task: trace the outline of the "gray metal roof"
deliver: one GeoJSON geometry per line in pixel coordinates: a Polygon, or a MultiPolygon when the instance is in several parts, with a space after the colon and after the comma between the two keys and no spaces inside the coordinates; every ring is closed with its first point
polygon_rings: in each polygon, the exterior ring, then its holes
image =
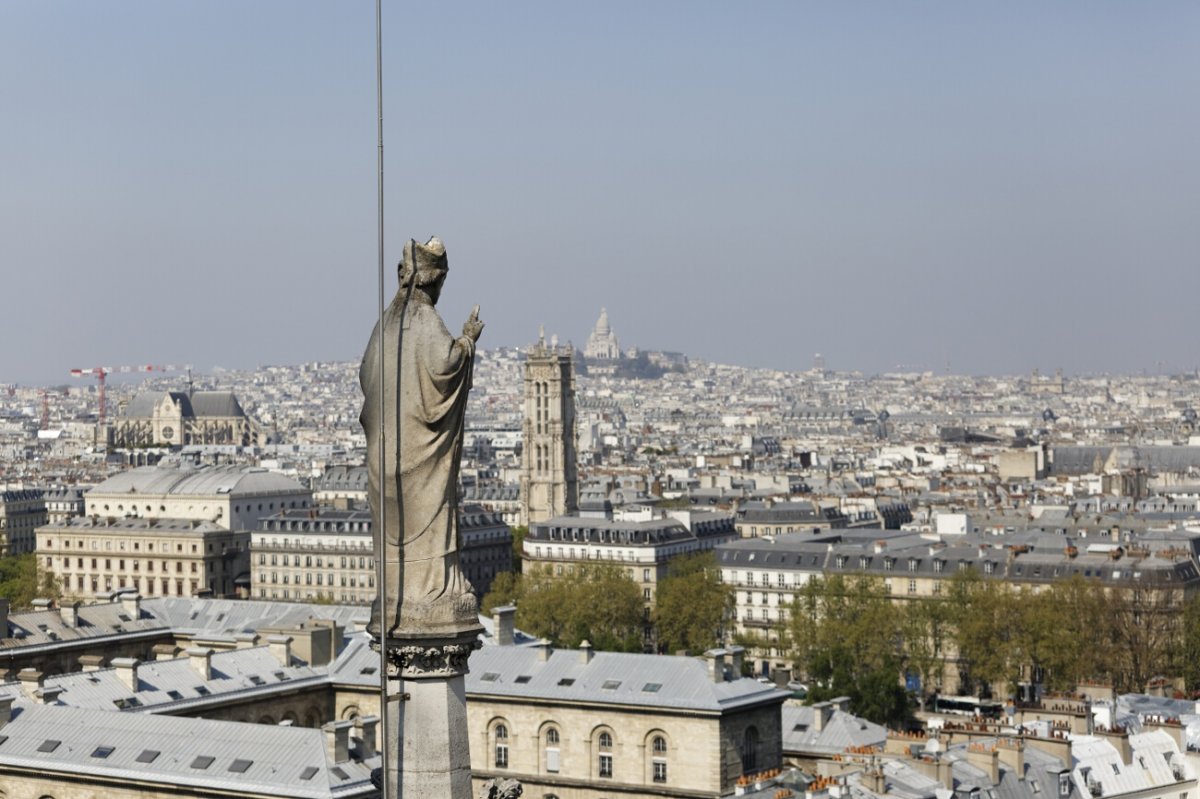
{"type": "Polygon", "coordinates": [[[267,493],[308,493],[304,487],[292,478],[259,467],[227,465],[191,467],[144,466],[116,474],[88,491],[92,496],[109,494],[190,495],[204,496],[267,493]]]}
{"type": "Polygon", "coordinates": [[[709,676],[708,664],[697,658],[629,653],[595,652],[586,664],[581,650],[554,650],[543,662],[540,647],[508,647],[494,646],[481,649],[472,654],[466,684],[467,694],[503,698],[581,703],[597,702],[631,706],[717,712],[763,703],[781,703],[791,694],[749,678],[716,682],[709,676]]]}
{"type": "Polygon", "coordinates": [[[85,774],[116,779],[274,796],[313,798],[371,793],[370,768],[375,761],[364,763],[353,760],[335,765],[347,778],[336,775],[326,755],[325,732],[297,727],[254,725],[200,719],[126,714],[50,705],[13,705],[13,719],[3,726],[4,741],[0,746],[0,764],[36,769],[47,774],[85,774]],[[243,772],[231,772],[230,767],[236,759],[251,762],[243,772]],[[198,757],[214,758],[207,768],[192,767],[198,757]],[[149,762],[138,762],[139,755],[147,751],[160,753],[149,762]],[[318,770],[309,780],[301,779],[306,767],[316,766],[318,770]],[[49,752],[38,751],[47,740],[60,742],[49,752]],[[100,746],[113,748],[105,758],[93,754],[100,746]]]}
{"type": "Polygon", "coordinates": [[[234,418],[245,417],[245,413],[232,392],[226,391],[198,391],[190,394],[186,392],[159,392],[141,392],[127,404],[122,414],[124,418],[148,418],[153,416],[154,409],[167,396],[180,405],[184,418],[211,418],[215,417],[234,418]]]}

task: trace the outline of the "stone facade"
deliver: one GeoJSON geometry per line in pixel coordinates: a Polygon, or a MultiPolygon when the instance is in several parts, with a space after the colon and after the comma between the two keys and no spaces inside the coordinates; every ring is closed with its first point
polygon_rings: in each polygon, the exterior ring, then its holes
{"type": "Polygon", "coordinates": [[[36,547],[35,530],[48,521],[47,505],[44,491],[36,489],[0,491],[0,555],[17,555],[33,552],[36,547]]]}
{"type": "Polygon", "coordinates": [[[79,517],[62,524],[41,526],[37,532],[37,557],[40,566],[57,577],[65,597],[90,598],[97,594],[129,589],[146,596],[193,596],[203,592],[218,596],[244,596],[248,587],[250,533],[230,531],[213,523],[174,519],[106,519],[79,517]]]}
{"type": "Polygon", "coordinates": [[[152,392],[139,395],[121,410],[120,416],[112,422],[110,433],[112,445],[118,447],[213,445],[257,446],[265,442],[265,437],[256,422],[247,416],[231,392],[210,391],[206,392],[152,392]]]}

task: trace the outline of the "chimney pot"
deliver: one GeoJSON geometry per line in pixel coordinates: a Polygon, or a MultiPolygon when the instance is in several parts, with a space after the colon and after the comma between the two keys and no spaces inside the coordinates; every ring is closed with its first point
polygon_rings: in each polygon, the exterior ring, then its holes
{"type": "Polygon", "coordinates": [[[724,667],[726,650],[718,648],[706,651],[705,655],[707,659],[710,679],[715,683],[720,683],[725,681],[724,667]]]}
{"type": "Polygon", "coordinates": [[[580,645],[580,662],[586,664],[590,662],[594,655],[592,646],[589,641],[585,639],[580,645]]]}
{"type": "Polygon", "coordinates": [[[539,661],[544,662],[549,660],[553,652],[553,647],[551,643],[548,639],[542,638],[544,639],[539,640],[536,646],[538,653],[539,661]]]}
{"type": "Polygon", "coordinates": [[[104,660],[103,656],[97,655],[81,655],[78,659],[82,672],[93,672],[97,671],[103,667],[104,660]]]}
{"type": "Polygon", "coordinates": [[[0,728],[2,728],[12,719],[12,707],[15,697],[8,695],[0,695],[0,728]]]}

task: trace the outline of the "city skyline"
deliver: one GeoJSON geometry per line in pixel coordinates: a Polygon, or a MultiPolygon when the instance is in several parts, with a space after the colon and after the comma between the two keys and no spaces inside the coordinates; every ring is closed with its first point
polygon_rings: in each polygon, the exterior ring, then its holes
{"type": "MultiPolygon", "coordinates": [[[[540,325],[581,347],[602,305],[624,345],[676,351],[718,362],[799,371],[821,351],[832,368],[878,373],[896,368],[992,374],[1192,371],[1198,365],[1188,346],[1189,297],[1200,285],[1194,260],[1200,238],[1187,212],[1200,198],[1200,164],[1191,153],[1200,118],[1191,103],[1200,56],[1192,41],[1200,11],[1190,4],[963,7],[958,5],[821,7],[763,4],[747,10],[691,3],[570,8],[531,3],[503,7],[384,8],[389,273],[407,237],[441,236],[449,249],[452,286],[443,315],[452,329],[480,302],[485,347],[529,344],[540,325]]],[[[0,99],[14,111],[0,141],[13,158],[0,197],[5,296],[3,382],[58,384],[76,367],[165,362],[232,367],[358,358],[375,315],[373,7],[216,3],[168,6],[138,2],[105,9],[17,3],[0,10],[0,99]]]]}

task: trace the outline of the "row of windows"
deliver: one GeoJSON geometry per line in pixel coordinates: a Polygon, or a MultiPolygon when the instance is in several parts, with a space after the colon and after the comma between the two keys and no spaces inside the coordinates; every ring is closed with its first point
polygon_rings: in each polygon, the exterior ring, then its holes
{"type": "MultiPolygon", "coordinates": [[[[602,728],[596,736],[597,748],[595,755],[595,776],[607,779],[613,778],[615,750],[613,731],[602,728]]],[[[559,773],[562,769],[559,729],[550,725],[544,731],[539,742],[543,766],[548,773],[559,773]]],[[[492,764],[495,769],[507,769],[509,765],[510,736],[507,721],[494,721],[491,728],[492,764]]],[[[652,780],[656,783],[666,783],[668,772],[668,746],[666,738],[661,734],[652,734],[649,741],[649,748],[652,755],[652,780]]]]}
{"type": "MultiPolygon", "coordinates": [[[[315,567],[320,568],[326,567],[333,568],[337,567],[338,562],[336,558],[330,557],[327,564],[322,556],[316,556],[314,565],[314,557],[310,555],[303,556],[299,555],[290,556],[286,554],[282,555],[282,564],[279,560],[280,556],[276,554],[270,554],[270,565],[315,567]]],[[[341,556],[340,561],[340,568],[362,569],[374,568],[374,559],[361,556],[357,557],[357,565],[354,557],[341,556]]],[[[264,553],[259,553],[259,565],[268,565],[268,556],[264,553]]]]}
{"type": "MultiPolygon", "coordinates": [[[[70,558],[64,556],[61,560],[61,568],[66,571],[71,569],[70,558]]],[[[145,565],[145,570],[151,573],[155,571],[155,561],[146,560],[145,565]]],[[[141,564],[140,560],[131,560],[131,571],[136,572],[140,571],[141,564]]],[[[195,573],[199,571],[197,561],[190,561],[188,571],[195,573]]],[[[118,559],[117,571],[126,571],[126,563],[125,559],[118,559]]],[[[179,573],[184,571],[183,562],[176,561],[174,565],[174,572],[179,573]]],[[[45,556],[45,565],[47,569],[53,569],[53,560],[52,556],[45,556]]],[[[104,571],[112,571],[112,559],[104,559],[104,571]]],[[[166,572],[171,571],[169,561],[161,561],[161,571],[166,572]]],[[[76,558],[76,569],[84,569],[85,558],[76,558]]],[[[90,570],[98,570],[98,559],[90,558],[90,570]]],[[[221,561],[216,561],[214,565],[217,571],[221,570],[221,561]]]]}
{"type": "MultiPolygon", "coordinates": [[[[117,577],[115,585],[119,589],[130,588],[138,589],[147,595],[170,596],[190,596],[196,594],[199,584],[196,580],[187,581],[189,589],[185,594],[185,581],[161,578],[157,581],[158,591],[155,590],[156,581],[152,578],[142,580],[142,585],[127,583],[123,577],[117,577]]],[[[101,588],[100,578],[94,576],[76,575],[65,575],[63,579],[63,589],[68,590],[99,592],[101,588]]],[[[103,580],[103,590],[107,592],[114,590],[114,579],[106,575],[103,580]]]]}
{"type": "Polygon", "coordinates": [[[361,596],[347,593],[333,594],[328,594],[320,592],[293,590],[273,590],[269,591],[264,588],[259,588],[259,597],[263,599],[269,598],[274,599],[297,600],[315,600],[324,599],[346,603],[365,603],[371,599],[371,595],[361,596]]]}
{"type": "MultiPolygon", "coordinates": [[[[116,542],[116,551],[126,551],[127,538],[118,538],[116,542]]],[[[172,551],[171,542],[161,540],[159,551],[164,553],[172,551]]],[[[110,538],[103,541],[105,551],[114,551],[114,540],[110,538]]],[[[99,539],[90,539],[91,550],[98,552],[101,548],[99,539]]],[[[54,538],[48,537],[44,539],[43,548],[50,549],[54,548],[54,538]]],[[[132,551],[140,551],[141,541],[135,540],[130,542],[132,551]]],[[[192,542],[189,546],[191,554],[199,554],[199,544],[192,542]]],[[[181,542],[175,542],[174,552],[183,553],[185,545],[181,542]]],[[[68,539],[62,539],[62,549],[68,549],[72,547],[72,542],[68,539]]],[[[146,542],[146,552],[154,552],[155,541],[146,542]]],[[[84,539],[76,540],[76,548],[84,550],[84,539]]],[[[206,547],[207,552],[214,553],[214,544],[210,541],[206,547]]],[[[241,551],[241,543],[237,541],[236,546],[237,550],[241,551]]]]}
{"type": "MultiPolygon", "coordinates": [[[[369,574],[364,577],[360,575],[340,576],[340,586],[354,588],[360,586],[374,588],[375,584],[374,574],[369,574]]],[[[316,573],[314,578],[314,573],[309,572],[304,574],[304,584],[322,586],[322,585],[335,586],[335,575],[331,573],[327,574],[316,573]]],[[[301,584],[300,575],[292,575],[284,573],[281,580],[278,572],[271,572],[269,582],[273,584],[282,584],[286,585],[293,581],[297,585],[301,584]]],[[[268,582],[267,572],[259,572],[259,583],[264,584],[268,582]]]]}

